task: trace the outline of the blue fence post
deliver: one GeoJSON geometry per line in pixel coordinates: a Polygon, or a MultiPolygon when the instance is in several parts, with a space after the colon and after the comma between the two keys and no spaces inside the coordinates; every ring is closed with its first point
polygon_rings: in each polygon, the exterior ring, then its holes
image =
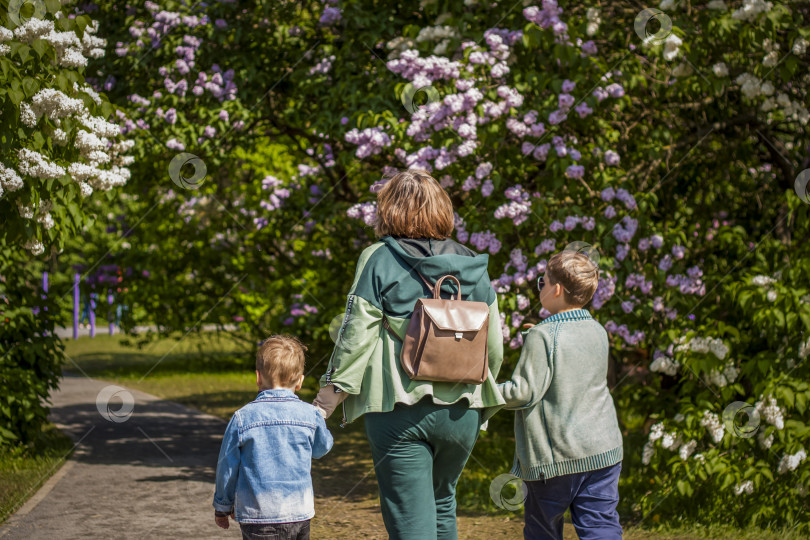
{"type": "Polygon", "coordinates": [[[110,289],[108,289],[108,304],[111,308],[108,310],[110,319],[109,320],[109,335],[112,336],[114,332],[114,317],[112,312],[113,296],[110,289]]]}
{"type": "Polygon", "coordinates": [[[75,273],[74,278],[74,300],[73,323],[73,338],[74,340],[78,339],[79,322],[80,300],[79,289],[80,277],[78,273],[75,273]]]}

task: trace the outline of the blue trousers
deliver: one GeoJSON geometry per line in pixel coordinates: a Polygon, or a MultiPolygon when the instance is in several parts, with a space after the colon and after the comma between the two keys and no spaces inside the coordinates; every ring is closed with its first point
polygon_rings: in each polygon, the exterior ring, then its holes
{"type": "Polygon", "coordinates": [[[570,507],[572,521],[580,540],[614,540],[622,538],[622,529],[616,508],[619,500],[618,489],[618,482],[621,466],[621,461],[615,465],[589,472],[564,475],[544,480],[524,482],[528,490],[524,508],[524,540],[563,540],[564,512],[570,507]]]}

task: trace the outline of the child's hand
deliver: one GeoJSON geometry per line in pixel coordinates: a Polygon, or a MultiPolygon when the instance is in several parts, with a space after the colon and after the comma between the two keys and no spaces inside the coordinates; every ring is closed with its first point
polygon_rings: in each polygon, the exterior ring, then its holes
{"type": "Polygon", "coordinates": [[[232,511],[229,516],[215,516],[215,522],[218,527],[225,529],[229,529],[229,522],[228,517],[235,519],[232,511]]]}
{"type": "Polygon", "coordinates": [[[525,323],[527,324],[523,324],[522,327],[528,329],[532,328],[534,325],[535,324],[525,323]]]}

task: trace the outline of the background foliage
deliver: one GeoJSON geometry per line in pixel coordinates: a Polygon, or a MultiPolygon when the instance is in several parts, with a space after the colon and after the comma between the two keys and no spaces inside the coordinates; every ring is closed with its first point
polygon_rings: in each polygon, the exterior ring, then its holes
{"type": "MultiPolygon", "coordinates": [[[[806,459],[808,385],[806,360],[810,326],[808,208],[794,192],[795,178],[810,165],[807,119],[809,12],[807,3],[713,2],[697,4],[665,0],[644,31],[644,6],[545,2],[541,5],[452,1],[379,3],[349,0],[336,2],[131,3],[126,10],[108,2],[84,7],[108,42],[107,55],[90,63],[91,82],[125,113],[122,134],[137,140],[131,178],[119,196],[100,209],[84,208],[99,221],[54,261],[62,271],[75,262],[113,264],[129,269],[120,299],[131,307],[126,324],[155,323],[166,333],[207,323],[234,324],[253,341],[280,330],[296,333],[327,351],[329,322],[341,313],[358,253],[374,240],[369,226],[377,186],[396,169],[425,166],[449,190],[458,214],[456,239],[490,255],[490,272],[500,296],[505,341],[512,350],[520,347],[519,325],[541,318],[534,281],[549,254],[577,240],[593,245],[601,256],[602,280],[592,309],[612,335],[611,384],[625,433],[625,516],[767,525],[775,523],[802,526],[810,468],[806,459]],[[736,402],[749,404],[734,420],[723,422],[723,412],[736,402]]],[[[510,442],[507,422],[491,433],[498,456],[510,442]]]]}

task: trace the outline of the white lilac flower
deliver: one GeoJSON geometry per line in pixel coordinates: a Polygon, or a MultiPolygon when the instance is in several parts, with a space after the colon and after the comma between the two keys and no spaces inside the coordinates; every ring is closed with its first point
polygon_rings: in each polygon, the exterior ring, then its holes
{"type": "Polygon", "coordinates": [[[82,100],[70,97],[58,90],[47,88],[39,91],[31,98],[31,106],[37,118],[46,115],[52,118],[61,118],[74,115],[86,114],[87,110],[82,100]]]}
{"type": "Polygon", "coordinates": [[[95,103],[100,105],[102,101],[100,96],[91,86],[87,85],[80,87],[77,82],[74,82],[73,87],[76,92],[83,92],[90,96],[95,103]]]}
{"type": "Polygon", "coordinates": [[[47,230],[51,229],[54,225],[54,221],[50,213],[46,213],[38,216],[37,221],[42,224],[44,229],[47,230]]]}
{"type": "Polygon", "coordinates": [[[44,156],[33,150],[25,148],[21,148],[18,152],[19,166],[20,172],[27,175],[38,178],[45,179],[59,178],[65,174],[64,168],[51,162],[44,156]]]}
{"type": "Polygon", "coordinates": [[[664,435],[664,429],[663,422],[659,422],[651,427],[651,430],[649,434],[649,441],[652,442],[660,438],[664,435]]]}
{"type": "Polygon", "coordinates": [[[717,414],[711,412],[706,410],[701,421],[701,425],[705,427],[709,432],[714,442],[718,443],[723,439],[724,433],[724,427],[717,414]]]}
{"type": "Polygon", "coordinates": [[[697,440],[690,440],[690,441],[682,445],[679,450],[679,455],[681,459],[685,461],[691,456],[695,449],[697,445],[697,440]]]}
{"type": "Polygon", "coordinates": [[[23,204],[21,200],[17,200],[17,205],[20,216],[24,219],[32,219],[34,215],[34,205],[27,205],[23,204]]]}
{"type": "Polygon", "coordinates": [[[674,349],[677,351],[691,350],[692,352],[705,353],[711,352],[718,358],[722,360],[727,356],[729,349],[723,342],[722,340],[715,338],[694,337],[691,341],[686,344],[680,344],[674,349]]]}
{"type": "Polygon", "coordinates": [[[802,462],[807,458],[806,453],[804,449],[800,449],[796,454],[791,455],[785,454],[780,461],[777,472],[780,474],[795,470],[799,465],[802,462]]]}
{"type": "Polygon", "coordinates": [[[726,379],[723,374],[716,370],[713,370],[709,373],[708,378],[709,382],[719,387],[724,387],[728,384],[726,379]]]}
{"type": "Polygon", "coordinates": [[[20,104],[20,119],[22,123],[28,127],[35,127],[37,123],[38,119],[32,107],[27,103],[24,102],[20,104]]]}
{"type": "Polygon", "coordinates": [[[760,430],[757,436],[758,441],[760,445],[763,449],[769,449],[772,445],[774,441],[774,435],[772,432],[768,437],[764,436],[764,430],[760,430]]]}
{"type": "Polygon", "coordinates": [[[120,134],[120,127],[116,124],[107,121],[101,117],[92,116],[85,112],[84,114],[77,116],[80,122],[98,136],[110,137],[114,137],[120,134]]]}
{"type": "Polygon", "coordinates": [[[780,430],[784,428],[784,409],[778,406],[776,399],[772,396],[768,396],[767,398],[756,402],[754,406],[757,413],[767,422],[780,430]]]}
{"type": "Polygon", "coordinates": [[[744,493],[749,494],[753,494],[753,484],[751,480],[737,484],[735,487],[735,494],[738,496],[744,493]]]}
{"type": "Polygon", "coordinates": [[[673,76],[682,78],[691,75],[695,71],[686,63],[681,61],[672,71],[673,76]]]}
{"type": "Polygon", "coordinates": [[[670,34],[664,41],[664,50],[663,55],[665,60],[669,61],[675,58],[679,51],[679,46],[684,42],[674,34],[670,34]]]}
{"type": "Polygon", "coordinates": [[[654,355],[654,359],[650,366],[651,371],[664,373],[670,376],[676,375],[680,364],[665,354],[660,351],[656,351],[654,355]]]}
{"type": "Polygon", "coordinates": [[[777,291],[771,290],[767,292],[766,296],[768,301],[773,302],[777,299],[778,295],[777,291]]]}
{"type": "Polygon", "coordinates": [[[739,20],[752,21],[756,20],[759,15],[764,12],[770,11],[773,6],[771,2],[760,0],[743,0],[743,6],[735,10],[732,14],[732,18],[739,20]]]}
{"type": "Polygon", "coordinates": [[[649,465],[651,459],[655,452],[654,446],[648,441],[643,448],[642,457],[642,461],[643,465],[649,465]]]}
{"type": "Polygon", "coordinates": [[[729,364],[731,365],[726,366],[723,371],[723,375],[729,384],[733,383],[737,378],[739,372],[737,368],[733,364],[729,364]]]}
{"type": "Polygon", "coordinates": [[[762,62],[765,67],[772,67],[776,66],[779,60],[779,53],[776,51],[772,51],[764,57],[762,62]]]}
{"type": "Polygon", "coordinates": [[[90,196],[93,192],[93,188],[88,184],[87,183],[82,181],[83,182],[79,182],[80,192],[81,196],[85,198],[90,196]]]}
{"type": "Polygon", "coordinates": [[[14,36],[20,41],[24,43],[29,44],[36,39],[41,38],[53,32],[54,28],[54,22],[35,18],[31,18],[22,25],[18,27],[14,30],[14,36]]]}
{"type": "Polygon", "coordinates": [[[66,132],[60,128],[55,128],[52,133],[51,138],[55,144],[62,146],[66,144],[68,137],[66,132]]]}
{"type": "Polygon", "coordinates": [[[426,27],[422,28],[416,38],[416,42],[420,43],[428,41],[439,41],[448,38],[456,38],[459,36],[458,31],[456,28],[449,26],[435,26],[431,27],[426,27]]]}
{"type": "Polygon", "coordinates": [[[39,241],[33,238],[29,239],[23,247],[29,251],[30,251],[32,255],[37,256],[44,252],[44,248],[43,244],[39,241]]]}
{"type": "Polygon", "coordinates": [[[586,28],[586,33],[589,37],[595,35],[598,30],[601,20],[598,8],[592,7],[587,9],[586,15],[588,22],[586,28]]]}
{"type": "Polygon", "coordinates": [[[5,27],[1,26],[0,27],[0,43],[11,40],[14,36],[12,31],[5,27]]]}
{"type": "Polygon", "coordinates": [[[736,84],[740,85],[741,90],[746,97],[750,99],[757,97],[760,93],[760,86],[761,82],[759,78],[746,72],[739,75],[735,80],[736,84]]]}
{"type": "Polygon", "coordinates": [[[762,275],[756,275],[752,280],[752,284],[760,286],[767,286],[776,282],[776,280],[768,276],[762,275]]]}
{"type": "Polygon", "coordinates": [[[3,191],[8,192],[15,191],[23,187],[23,182],[21,178],[14,169],[7,167],[0,162],[0,187],[3,191]]]}
{"type": "Polygon", "coordinates": [[[674,451],[681,445],[682,441],[681,436],[675,432],[665,433],[661,439],[661,445],[664,449],[668,449],[674,451]]]}
{"type": "Polygon", "coordinates": [[[718,77],[724,77],[728,76],[729,72],[727,67],[725,63],[720,62],[715,64],[712,68],[713,73],[718,77]]]}
{"type": "Polygon", "coordinates": [[[798,37],[794,42],[792,49],[793,54],[800,56],[804,55],[807,49],[808,43],[804,38],[798,37]]]}
{"type": "Polygon", "coordinates": [[[781,46],[779,42],[774,41],[769,38],[765,38],[763,42],[763,49],[767,52],[778,51],[781,46]]]}

